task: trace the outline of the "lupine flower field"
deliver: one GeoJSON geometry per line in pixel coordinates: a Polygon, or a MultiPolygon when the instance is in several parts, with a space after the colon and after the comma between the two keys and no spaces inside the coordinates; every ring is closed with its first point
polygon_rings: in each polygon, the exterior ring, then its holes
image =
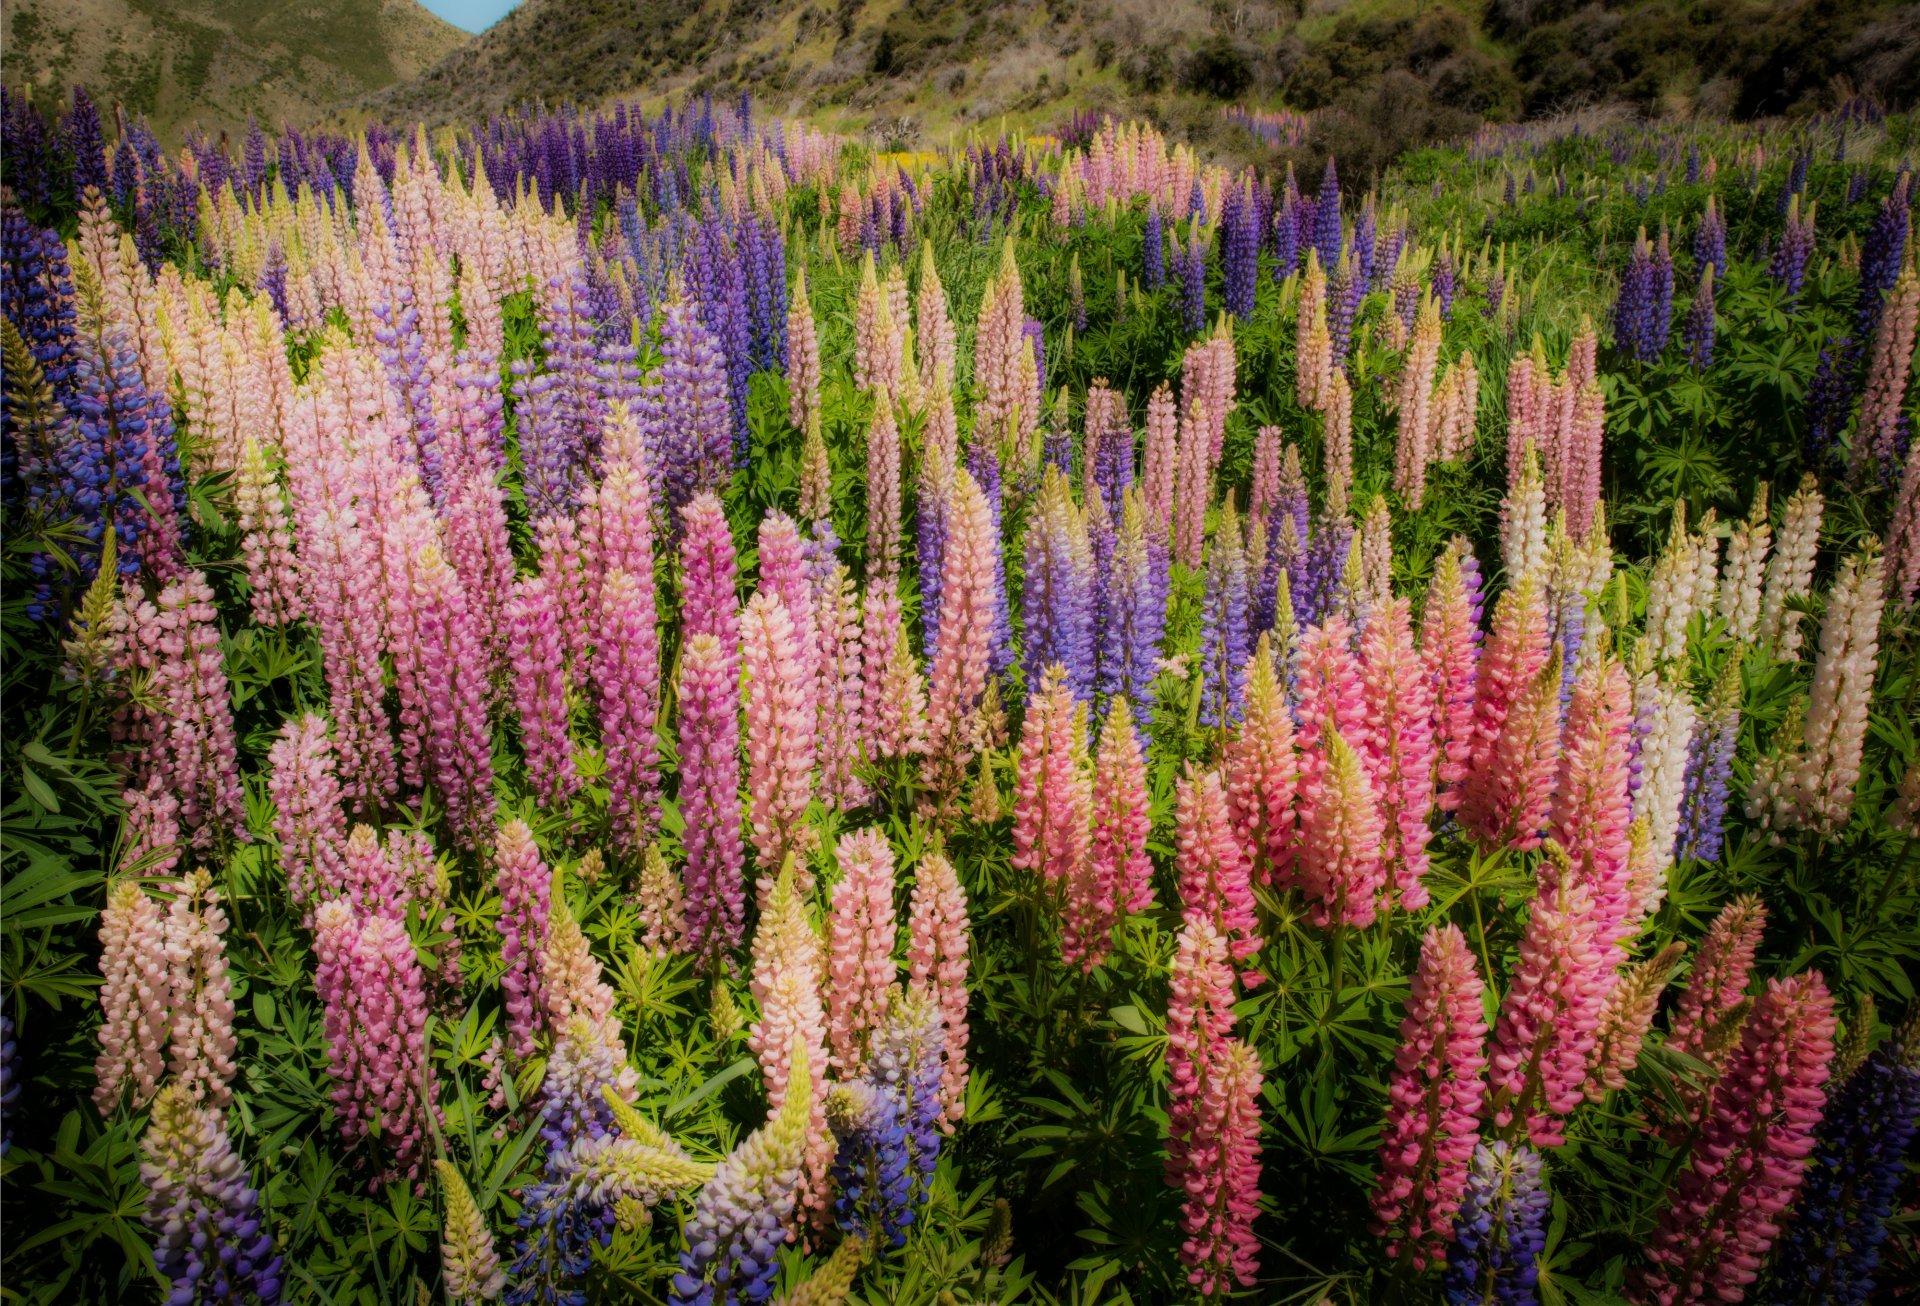
{"type": "Polygon", "coordinates": [[[1188,1303],[1844,1303],[1906,1300],[1920,1278],[1913,1148],[1920,1110],[1920,475],[1913,119],[1861,104],[1789,123],[1658,125],[1596,115],[1485,130],[1362,179],[1306,154],[1293,115],[1231,110],[1266,164],[1233,171],[1141,124],[1079,118],[1061,132],[889,155],[741,102],[522,111],[479,123],[161,143],[76,94],[55,119],[7,100],[0,305],[4,320],[4,1298],[23,1303],[1188,1303]]]}

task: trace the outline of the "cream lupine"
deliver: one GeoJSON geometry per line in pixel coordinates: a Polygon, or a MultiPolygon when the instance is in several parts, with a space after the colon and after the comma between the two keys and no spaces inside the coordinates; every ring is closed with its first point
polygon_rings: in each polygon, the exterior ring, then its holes
{"type": "Polygon", "coordinates": [[[120,879],[110,888],[99,934],[102,946],[100,967],[104,980],[99,997],[104,1018],[97,1037],[102,1048],[96,1060],[93,1099],[102,1116],[110,1115],[130,1085],[133,1108],[140,1109],[154,1098],[166,1069],[165,1054],[171,1034],[171,978],[166,943],[166,923],[158,905],[131,879],[120,879]]]}
{"type": "Polygon", "coordinates": [[[1756,638],[1760,621],[1762,589],[1772,542],[1772,530],[1768,515],[1768,484],[1762,481],[1757,488],[1748,517],[1733,529],[1719,586],[1717,605],[1718,615],[1727,622],[1729,635],[1737,641],[1748,642],[1756,638]]]}
{"type": "Polygon", "coordinates": [[[1811,472],[1804,476],[1796,493],[1788,501],[1773,553],[1768,562],[1757,638],[1772,645],[1775,658],[1795,660],[1803,637],[1800,614],[1789,609],[1789,601],[1810,592],[1825,501],[1811,472]]]}

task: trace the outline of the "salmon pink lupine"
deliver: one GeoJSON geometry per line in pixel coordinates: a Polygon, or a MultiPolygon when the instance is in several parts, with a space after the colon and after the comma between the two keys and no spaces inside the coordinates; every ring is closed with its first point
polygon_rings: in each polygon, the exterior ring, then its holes
{"type": "Polygon", "coordinates": [[[1379,799],[1384,826],[1382,857],[1389,880],[1406,910],[1419,910],[1429,899],[1423,879],[1428,866],[1429,818],[1434,802],[1435,748],[1433,738],[1434,692],[1414,646],[1409,600],[1391,597],[1373,613],[1361,641],[1362,676],[1367,712],[1367,748],[1362,758],[1379,799]]]}
{"type": "Polygon", "coordinates": [[[502,936],[501,954],[505,968],[500,981],[504,999],[509,1050],[516,1059],[525,1060],[534,1054],[537,1035],[544,1030],[543,1005],[539,998],[540,960],[545,946],[552,876],[543,862],[530,829],[522,820],[511,820],[499,828],[495,846],[495,879],[503,902],[496,927],[502,936]]]}
{"type": "Polygon", "coordinates": [[[1260,636],[1246,674],[1245,709],[1241,726],[1226,747],[1223,762],[1231,822],[1256,880],[1279,889],[1292,884],[1297,823],[1295,803],[1300,777],[1300,759],[1296,750],[1293,722],[1276,667],[1270,635],[1260,636]]]}
{"type": "Polygon", "coordinates": [[[1147,523],[1156,538],[1170,541],[1174,511],[1179,445],[1179,431],[1177,411],[1171,389],[1163,382],[1152,394],[1148,402],[1142,478],[1147,523]]]}
{"type": "Polygon", "coordinates": [[[1338,729],[1329,728],[1304,752],[1300,796],[1300,843],[1294,880],[1308,898],[1307,919],[1317,926],[1366,925],[1372,923],[1387,874],[1381,856],[1383,824],[1377,796],[1358,753],[1338,729]]]}
{"type": "Polygon", "coordinates": [[[166,944],[166,922],[157,903],[131,878],[117,879],[109,890],[99,932],[102,949],[100,968],[104,981],[99,994],[103,1018],[97,1037],[102,1048],[96,1058],[93,1100],[103,1117],[113,1114],[130,1084],[132,1106],[139,1110],[154,1098],[166,1070],[165,1056],[172,1029],[170,1006],[172,981],[166,944]]]}
{"type": "Polygon", "coordinates": [[[896,935],[894,855],[884,833],[870,828],[843,836],[835,851],[843,876],[833,888],[828,918],[826,983],[827,1031],[831,1063],[842,1081],[863,1075],[872,1042],[886,1021],[890,990],[897,982],[898,968],[892,955],[896,935]]]}
{"type": "Polygon", "coordinates": [[[1463,558],[1471,559],[1470,545],[1460,538],[1443,548],[1435,564],[1422,615],[1420,635],[1420,657],[1433,686],[1435,774],[1438,786],[1436,805],[1445,812],[1459,808],[1462,784],[1469,772],[1475,735],[1475,706],[1481,636],[1477,615],[1467,589],[1463,558]]]}
{"type": "MultiPolygon", "coordinates": [[[[762,870],[762,892],[771,885],[771,878],[791,851],[804,854],[811,845],[803,820],[813,787],[817,720],[814,679],[800,649],[800,641],[785,601],[775,593],[762,588],[751,598],[743,614],[742,652],[747,712],[747,738],[750,835],[762,870]]],[[[802,893],[811,888],[811,872],[797,871],[802,893]]]]}
{"type": "Polygon", "coordinates": [[[744,918],[742,880],[744,859],[741,835],[740,786],[740,684],[737,653],[709,632],[691,633],[681,652],[679,691],[680,812],[684,822],[686,910],[690,950],[703,957],[739,945],[744,918]]]}
{"type": "Polygon", "coordinates": [[[1712,1300],[1738,1302],[1757,1278],[1804,1176],[1826,1100],[1835,1025],[1832,999],[1818,971],[1770,982],[1756,1002],[1717,1087],[1686,1167],[1669,1190],[1668,1201],[1646,1255],[1649,1263],[1634,1279],[1634,1300],[1667,1306],[1712,1300]]]}
{"type": "Polygon", "coordinates": [[[1199,771],[1191,767],[1176,785],[1176,891],[1184,914],[1202,914],[1223,937],[1247,985],[1257,984],[1261,977],[1252,964],[1262,945],[1252,892],[1251,869],[1231,822],[1225,788],[1218,769],[1199,771]]]}
{"type": "Polygon", "coordinates": [[[789,859],[770,884],[751,946],[750,990],[760,1009],[760,1018],[749,1030],[748,1043],[761,1065],[769,1106],[776,1111],[791,1098],[809,1100],[800,1205],[808,1222],[824,1217],[831,1197],[831,1164],[834,1146],[825,1111],[828,1057],[821,991],[823,964],[820,941],[809,918],[804,896],[795,875],[796,859],[789,859]],[[795,1093],[794,1073],[804,1074],[808,1092],[795,1093]]]}
{"type": "Polygon", "coordinates": [[[611,817],[616,839],[629,854],[637,854],[646,844],[658,818],[661,781],[656,729],[660,697],[659,638],[652,571],[640,575],[614,569],[601,588],[600,633],[592,672],[599,711],[611,817]]]}
{"type": "Polygon", "coordinates": [[[1461,783],[1461,821],[1487,841],[1496,840],[1509,810],[1489,787],[1493,777],[1493,766],[1509,719],[1536,684],[1547,665],[1549,649],[1548,616],[1539,584],[1529,577],[1504,593],[1495,609],[1492,633],[1481,656],[1475,683],[1473,729],[1467,772],[1461,783]]]}
{"type": "Polygon", "coordinates": [[[562,808],[578,787],[570,735],[564,655],[560,628],[544,578],[537,574],[517,580],[507,610],[512,691],[520,724],[528,778],[541,805],[562,808]]]}
{"type": "Polygon", "coordinates": [[[963,1119],[968,1071],[966,1053],[969,1037],[967,980],[969,972],[969,914],[966,894],[949,859],[935,851],[923,857],[916,872],[909,908],[907,969],[911,988],[926,991],[939,1011],[944,1032],[941,1095],[946,1131],[963,1119]]]}
{"type": "Polygon", "coordinates": [[[1560,743],[1561,661],[1552,657],[1507,716],[1483,769],[1472,775],[1461,810],[1461,822],[1486,849],[1504,846],[1524,851],[1539,847],[1548,822],[1556,779],[1560,743]]]}
{"type": "Polygon", "coordinates": [[[1092,839],[1092,877],[1103,900],[1112,904],[1116,914],[1144,912],[1154,904],[1153,866],[1146,847],[1151,828],[1150,797],[1145,760],[1129,706],[1116,696],[1110,705],[1095,758],[1092,839]]]}
{"type": "Polygon", "coordinates": [[[1586,886],[1573,876],[1563,857],[1556,854],[1543,864],[1515,968],[1496,1021],[1489,1064],[1490,1115],[1495,1127],[1542,1147],[1562,1145],[1565,1117],[1583,1100],[1588,1060],[1597,1039],[1600,1017],[1614,978],[1612,952],[1602,937],[1603,921],[1586,886]]]}
{"type": "Polygon", "coordinates": [[[1569,701],[1559,760],[1559,777],[1553,798],[1552,834],[1568,858],[1574,878],[1588,888],[1607,927],[1603,936],[1617,944],[1619,930],[1633,912],[1628,883],[1629,826],[1632,814],[1628,789],[1630,730],[1632,719],[1631,691],[1623,665],[1605,653],[1583,665],[1569,701]]]}
{"type": "Polygon", "coordinates": [[[1087,875],[1091,833],[1091,781],[1084,713],[1066,686],[1064,669],[1057,664],[1048,668],[1029,699],[1019,747],[1014,805],[1012,866],[1037,874],[1061,904],[1064,959],[1079,962],[1086,938],[1102,936],[1098,922],[1077,919],[1092,903],[1081,882],[1087,875]]]}
{"type": "Polygon", "coordinates": [[[322,905],[315,914],[316,989],[324,1006],[334,1113],[348,1146],[356,1148],[372,1139],[381,1156],[373,1182],[418,1177],[427,1162],[429,1113],[436,1113],[433,1064],[425,1048],[426,1004],[423,975],[413,945],[400,921],[384,915],[362,915],[344,898],[322,905]]]}
{"type": "Polygon", "coordinates": [[[336,776],[334,755],[324,719],[310,712],[299,717],[286,720],[269,752],[268,790],[276,805],[273,826],[291,901],[303,908],[315,895],[342,880],[342,854],[346,833],[341,787],[336,776]]]}
{"type": "Polygon", "coordinates": [[[1448,924],[1427,931],[1400,1027],[1380,1153],[1381,1174],[1372,1196],[1375,1233],[1396,1235],[1388,1256],[1408,1255],[1420,1270],[1439,1262],[1466,1187],[1470,1165],[1478,1140],[1484,1089],[1486,1024],[1482,1012],[1483,983],[1465,939],[1456,925],[1448,924]]]}
{"type": "Polygon", "coordinates": [[[1336,613],[1300,635],[1296,681],[1296,718],[1299,724],[1298,740],[1302,755],[1302,777],[1325,760],[1316,747],[1324,735],[1337,731],[1355,748],[1366,748],[1368,736],[1365,697],[1360,664],[1353,651],[1354,630],[1345,617],[1336,613]]]}

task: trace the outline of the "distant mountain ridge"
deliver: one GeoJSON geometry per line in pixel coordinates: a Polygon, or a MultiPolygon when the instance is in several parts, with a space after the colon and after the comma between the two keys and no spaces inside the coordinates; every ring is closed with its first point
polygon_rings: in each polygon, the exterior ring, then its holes
{"type": "Polygon", "coordinates": [[[433,66],[470,38],[410,0],[9,0],[4,6],[4,76],[9,88],[29,88],[36,97],[61,95],[71,85],[86,85],[106,113],[117,102],[129,113],[144,114],[163,139],[174,140],[190,127],[213,132],[243,129],[250,114],[267,127],[311,122],[326,108],[412,77],[433,66]]]}

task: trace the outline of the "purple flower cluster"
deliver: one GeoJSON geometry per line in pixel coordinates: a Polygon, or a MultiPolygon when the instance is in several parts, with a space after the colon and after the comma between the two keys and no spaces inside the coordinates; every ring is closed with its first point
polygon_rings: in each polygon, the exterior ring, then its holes
{"type": "Polygon", "coordinates": [[[1455,1239],[1450,1247],[1442,1288],[1446,1301],[1456,1306],[1499,1302],[1500,1306],[1533,1306],[1537,1305],[1538,1258],[1545,1246],[1545,1217],[1552,1202],[1544,1186],[1542,1157],[1531,1148],[1498,1140],[1479,1145],[1454,1227],[1455,1239]]]}
{"type": "Polygon", "coordinates": [[[1197,335],[1205,330],[1207,320],[1206,301],[1206,243],[1202,240],[1200,224],[1194,222],[1181,257],[1181,328],[1189,335],[1197,335]]]}
{"type": "Polygon", "coordinates": [[[1813,206],[1802,208],[1796,195],[1787,211],[1781,237],[1770,260],[1768,272],[1769,278],[1782,289],[1787,305],[1795,305],[1804,289],[1807,269],[1814,249],[1815,237],[1815,222],[1813,206]]]}
{"type": "Polygon", "coordinates": [[[1255,307],[1260,239],[1259,220],[1253,196],[1241,186],[1235,185],[1228,190],[1222,217],[1224,280],[1224,297],[1227,311],[1237,319],[1245,320],[1251,317],[1255,307]]]}
{"type": "Polygon", "coordinates": [[[1339,264],[1343,246],[1340,184],[1334,157],[1329,155],[1313,211],[1313,240],[1323,267],[1330,270],[1339,264]]]}
{"type": "Polygon", "coordinates": [[[1148,292],[1158,291],[1165,284],[1165,239],[1161,217],[1157,204],[1150,202],[1144,222],[1142,250],[1142,279],[1148,292]]]}
{"type": "Polygon", "coordinates": [[[1200,663],[1202,678],[1199,719],[1208,728],[1222,728],[1240,720],[1247,657],[1251,649],[1251,613],[1247,558],[1230,510],[1222,530],[1216,536],[1207,560],[1200,663]]]}
{"type": "Polygon", "coordinates": [[[1887,294],[1897,280],[1905,253],[1911,218],[1912,173],[1903,171],[1897,178],[1891,192],[1882,203],[1862,242],[1854,337],[1863,341],[1871,340],[1878,326],[1887,294]]]}
{"type": "Polygon", "coordinates": [[[1656,362],[1664,350],[1670,328],[1673,287],[1673,269],[1667,234],[1663,227],[1657,245],[1649,242],[1643,229],[1639,235],[1622,278],[1614,313],[1615,346],[1631,359],[1643,363],[1656,362]]]}

